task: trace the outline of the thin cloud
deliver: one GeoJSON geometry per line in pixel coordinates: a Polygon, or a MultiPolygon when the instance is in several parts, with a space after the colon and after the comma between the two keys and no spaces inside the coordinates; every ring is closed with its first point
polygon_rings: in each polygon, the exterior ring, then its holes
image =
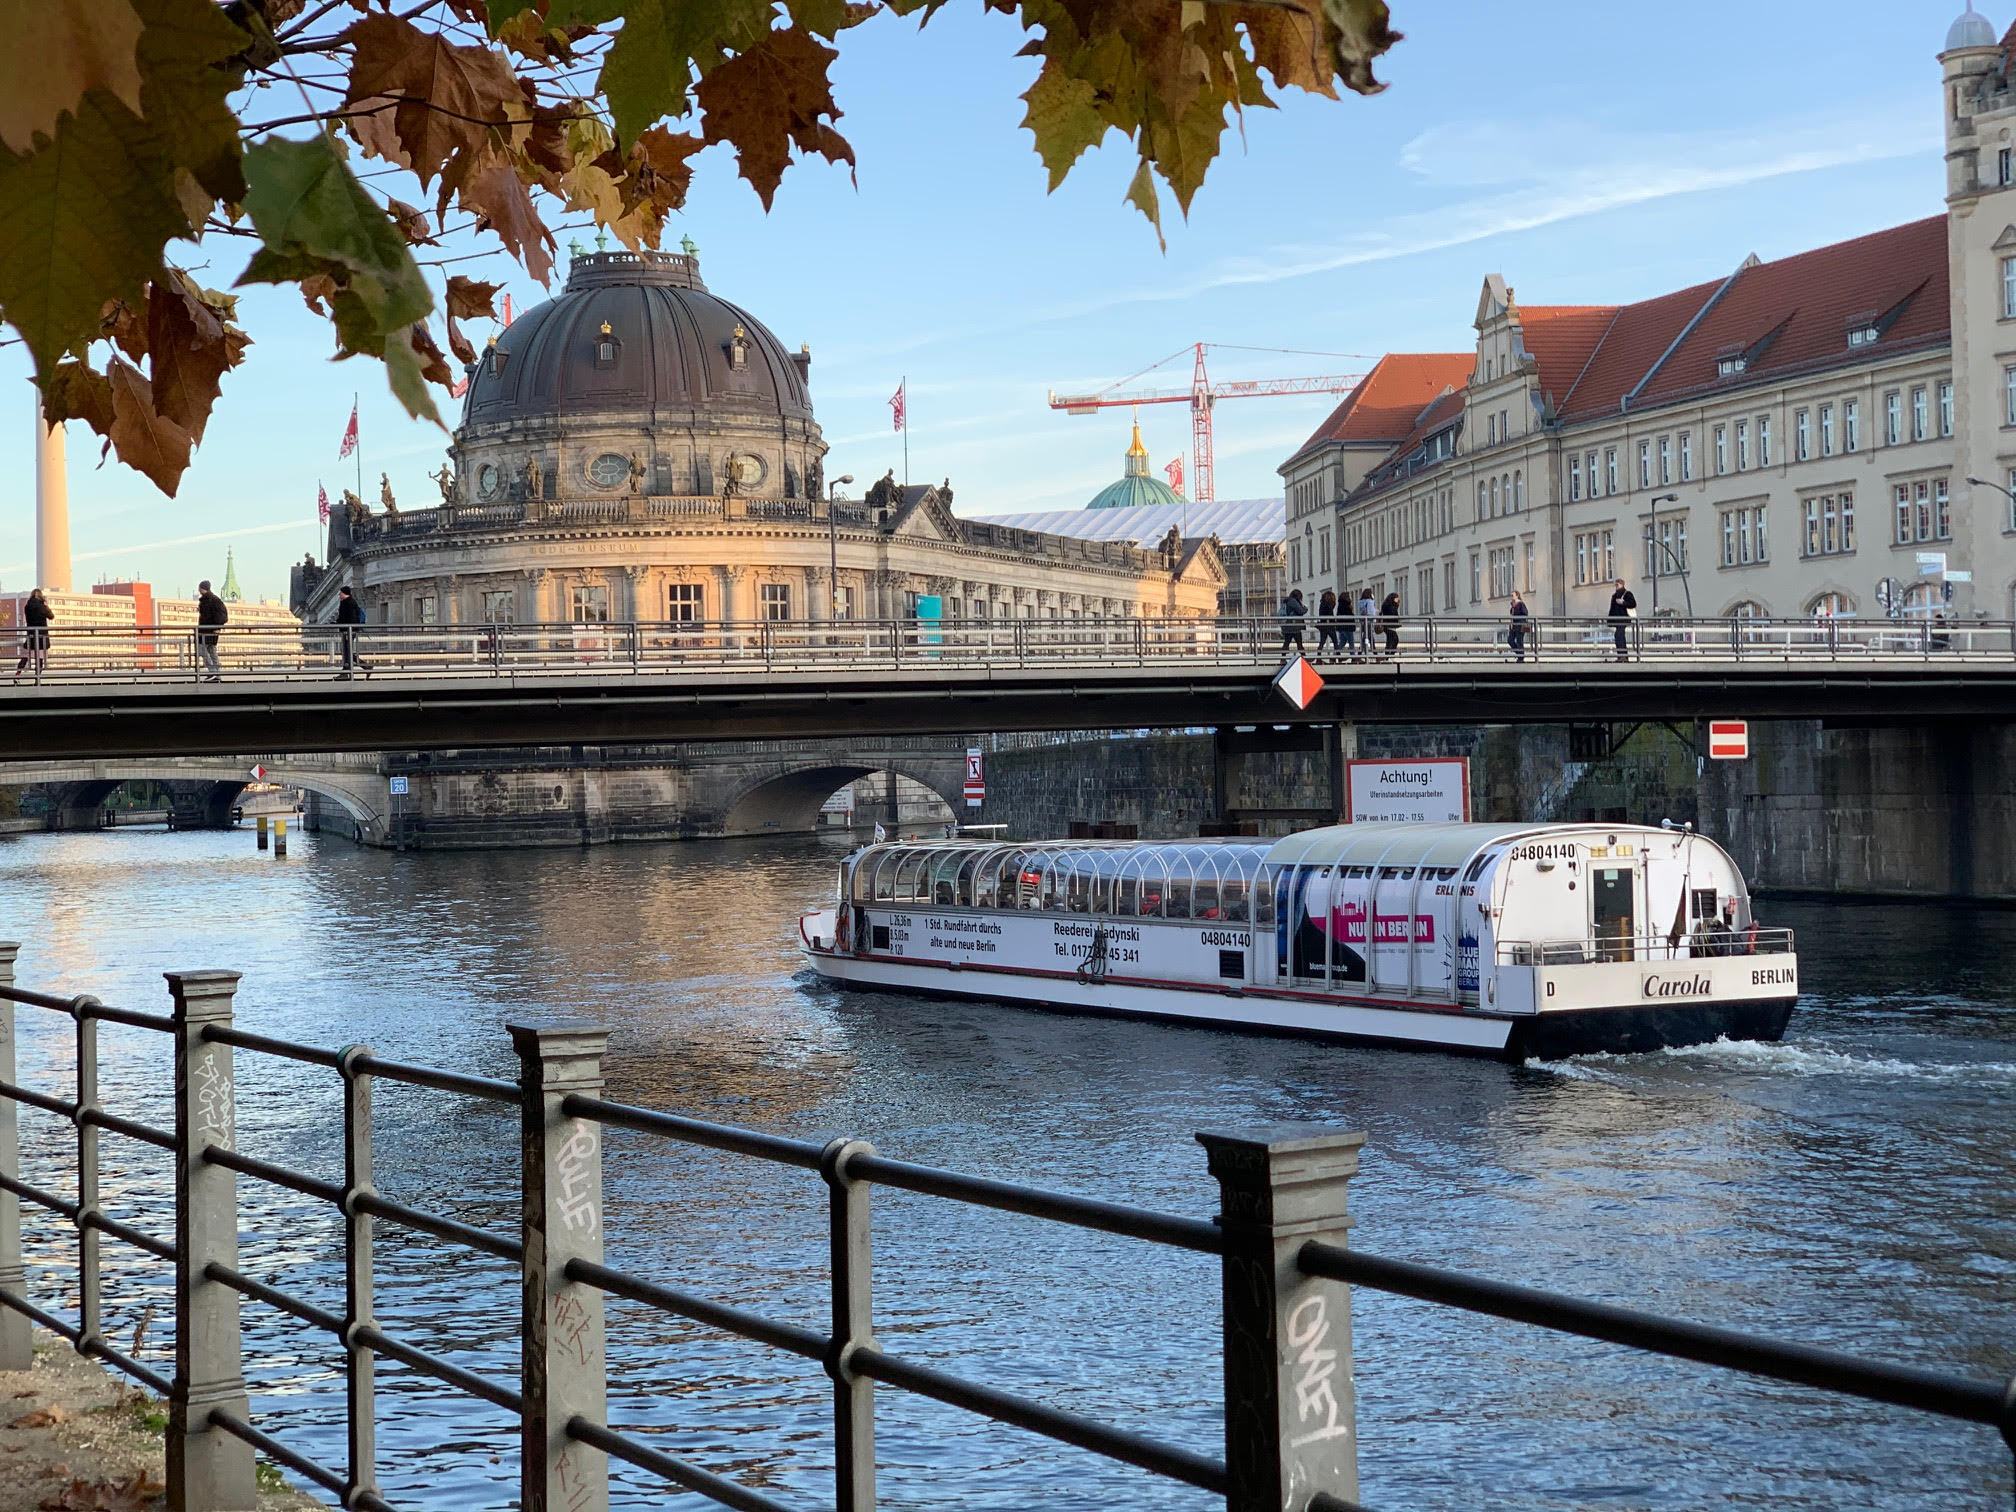
{"type": "MultiPolygon", "coordinates": [[[[147,552],[223,541],[232,542],[244,537],[259,536],[287,531],[302,531],[310,527],[305,522],[293,521],[243,527],[238,529],[126,544],[114,547],[72,554],[73,563],[112,559],[147,552]]],[[[32,571],[36,564],[32,561],[0,564],[0,572],[32,571]]]]}

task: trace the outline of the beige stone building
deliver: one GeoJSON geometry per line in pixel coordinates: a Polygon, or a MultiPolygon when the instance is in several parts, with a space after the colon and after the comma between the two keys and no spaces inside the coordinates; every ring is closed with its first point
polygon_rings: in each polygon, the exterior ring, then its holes
{"type": "Polygon", "coordinates": [[[1287,484],[1290,580],[1305,590],[1397,591],[1408,616],[1501,616],[1516,586],[1540,614],[1601,615],[1616,577],[1626,578],[1644,612],[1751,618],[1928,615],[1943,605],[1960,622],[2016,616],[2016,95],[2011,44],[1971,10],[1954,23],[1940,57],[1948,168],[1946,214],[1766,263],[1752,259],[1692,287],[1624,306],[1521,306],[1502,276],[1484,279],[1466,352],[1388,356],[1281,469],[1287,484]]]}
{"type": "Polygon", "coordinates": [[[436,505],[375,512],[354,501],[331,519],[328,566],[296,569],[295,599],[307,620],[331,619],[338,586],[353,585],[372,624],[581,623],[624,621],[680,625],[905,618],[934,608],[945,621],[1062,621],[1099,617],[1195,617],[1213,614],[1228,575],[1214,539],[1177,537],[1149,549],[1130,542],[1086,540],[964,519],[952,513],[950,485],[902,487],[888,477],[855,500],[827,501],[825,447],[808,395],[809,352],[790,352],[752,314],[706,290],[694,255],[616,252],[576,256],[563,294],[510,324],[475,366],[436,505]]]}

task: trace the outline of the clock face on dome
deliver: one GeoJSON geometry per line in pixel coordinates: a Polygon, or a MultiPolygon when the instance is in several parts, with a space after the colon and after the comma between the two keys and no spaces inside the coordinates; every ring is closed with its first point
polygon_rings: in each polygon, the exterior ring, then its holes
{"type": "Polygon", "coordinates": [[[615,487],[626,481],[629,475],[629,463],[627,458],[613,452],[599,455],[588,466],[588,475],[592,481],[605,488],[615,487]]]}
{"type": "Polygon", "coordinates": [[[484,498],[492,497],[496,494],[499,480],[498,471],[494,464],[485,464],[479,469],[477,480],[479,495],[484,498]]]}
{"type": "Polygon", "coordinates": [[[731,458],[729,464],[733,475],[738,484],[747,487],[761,482],[764,472],[762,461],[753,455],[741,454],[731,458]]]}

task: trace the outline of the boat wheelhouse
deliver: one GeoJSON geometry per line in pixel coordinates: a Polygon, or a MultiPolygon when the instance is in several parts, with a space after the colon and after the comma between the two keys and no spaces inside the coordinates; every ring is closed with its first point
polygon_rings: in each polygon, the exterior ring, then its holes
{"type": "Polygon", "coordinates": [[[1722,1037],[1777,1040],[1797,998],[1797,964],[1790,931],[1758,928],[1740,871],[1722,847],[1688,829],[1646,826],[1374,823],[1319,828],[1270,841],[972,843],[959,841],[869,845],[841,863],[836,908],[807,916],[800,926],[814,970],[839,983],[1497,1055],[1517,1059],[1680,1046],[1722,1037]]]}

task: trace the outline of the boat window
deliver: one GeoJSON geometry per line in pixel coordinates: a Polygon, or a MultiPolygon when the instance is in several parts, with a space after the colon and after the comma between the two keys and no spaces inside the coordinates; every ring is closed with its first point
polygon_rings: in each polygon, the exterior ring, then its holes
{"type": "Polygon", "coordinates": [[[1252,904],[1253,922],[1259,925],[1271,926],[1275,921],[1274,891],[1271,879],[1261,876],[1255,880],[1252,886],[1252,904]]]}
{"type": "Polygon", "coordinates": [[[975,874],[983,858],[983,852],[970,851],[964,854],[957,876],[956,901],[960,907],[975,907],[975,874]]]}
{"type": "Polygon", "coordinates": [[[956,880],[963,853],[958,851],[939,853],[934,862],[931,871],[930,900],[936,906],[954,906],[957,900],[956,880]]]}
{"type": "Polygon", "coordinates": [[[1192,883],[1186,878],[1174,877],[1170,882],[1164,901],[1163,917],[1175,919],[1189,918],[1191,914],[1190,900],[1192,883]]]}
{"type": "Polygon", "coordinates": [[[1025,856],[1021,861],[1016,880],[1016,906],[1023,910],[1032,910],[1039,907],[1044,873],[1044,859],[1040,856],[1025,856]]]}
{"type": "Polygon", "coordinates": [[[1139,888],[1138,879],[1131,876],[1117,878],[1113,885],[1113,896],[1112,913],[1122,916],[1134,916],[1138,914],[1138,900],[1139,888]]]}
{"type": "Polygon", "coordinates": [[[1137,913],[1141,917],[1161,917],[1163,900],[1167,885],[1166,879],[1160,876],[1143,876],[1140,882],[1137,913]]]}
{"type": "Polygon", "coordinates": [[[1219,903],[1220,883],[1215,880],[1200,880],[1194,884],[1192,899],[1192,917],[1201,920],[1218,920],[1221,916],[1219,903]]]}
{"type": "Polygon", "coordinates": [[[1065,891],[1065,905],[1068,911],[1074,913],[1087,913],[1091,911],[1092,877],[1086,870],[1075,866],[1068,876],[1065,891]]]}
{"type": "Polygon", "coordinates": [[[1045,910],[1060,911],[1065,907],[1065,884],[1066,876],[1061,859],[1052,855],[1045,866],[1040,906],[1045,910]]]}
{"type": "Polygon", "coordinates": [[[1227,923],[1243,923],[1248,921],[1248,900],[1247,893],[1248,883],[1243,879],[1228,879],[1220,884],[1221,916],[1227,923]]]}
{"type": "Polygon", "coordinates": [[[916,879],[922,871],[925,858],[921,853],[900,853],[895,868],[889,896],[894,900],[909,901],[914,897],[916,879]]]}
{"type": "Polygon", "coordinates": [[[1111,911],[1111,877],[1103,870],[1093,877],[1091,888],[1091,909],[1094,913],[1105,914],[1111,911]]]}

